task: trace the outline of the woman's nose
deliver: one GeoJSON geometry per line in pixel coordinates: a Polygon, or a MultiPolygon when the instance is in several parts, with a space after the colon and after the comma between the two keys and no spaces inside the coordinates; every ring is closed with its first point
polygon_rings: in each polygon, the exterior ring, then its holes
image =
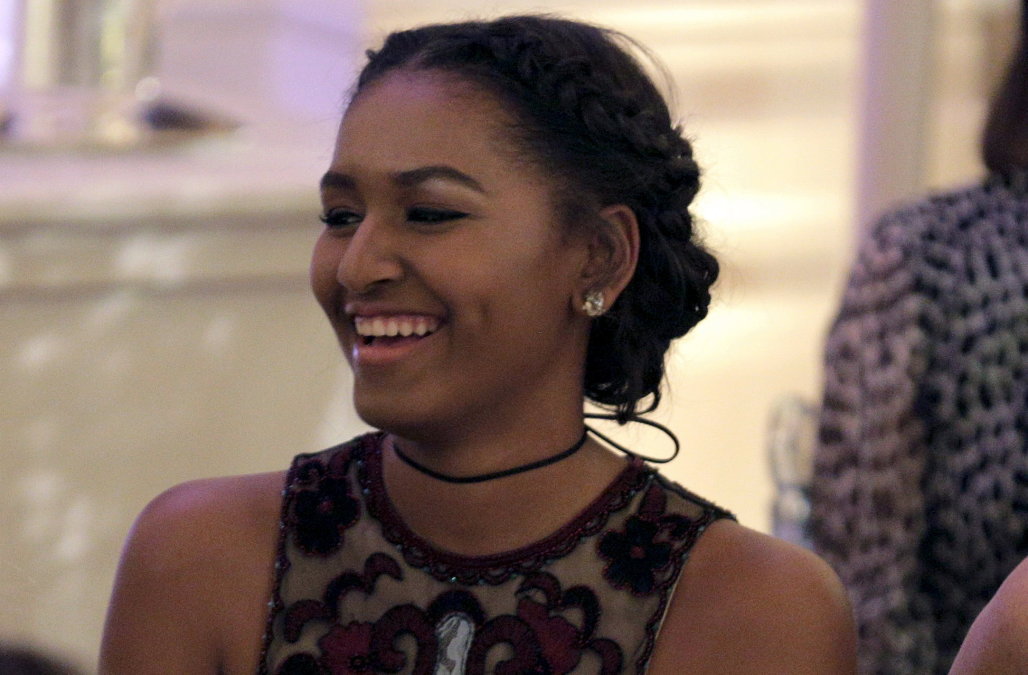
{"type": "Polygon", "coordinates": [[[337,268],[337,280],[347,291],[358,294],[367,292],[373,288],[401,278],[403,270],[396,235],[391,232],[387,223],[365,218],[347,242],[337,268]]]}

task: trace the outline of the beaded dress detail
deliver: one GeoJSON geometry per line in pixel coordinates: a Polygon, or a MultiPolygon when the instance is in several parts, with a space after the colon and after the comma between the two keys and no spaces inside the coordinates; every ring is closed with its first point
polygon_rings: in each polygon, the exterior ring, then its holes
{"type": "Polygon", "coordinates": [[[298,456],[292,464],[285,487],[275,584],[259,671],[261,675],[341,675],[353,673],[410,673],[416,675],[475,675],[487,673],[645,673],[672,592],[693,545],[712,522],[732,515],[672,483],[637,459],[630,463],[592,504],[558,531],[531,545],[509,552],[485,556],[463,556],[439,550],[410,530],[396,512],[384,489],[381,461],[383,433],[371,433],[321,453],[298,456]]]}

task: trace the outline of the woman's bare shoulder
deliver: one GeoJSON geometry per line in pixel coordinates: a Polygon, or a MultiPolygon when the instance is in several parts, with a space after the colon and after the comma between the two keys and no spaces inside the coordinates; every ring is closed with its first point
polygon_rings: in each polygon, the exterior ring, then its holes
{"type": "Polygon", "coordinates": [[[982,611],[971,626],[952,667],[951,675],[962,675],[966,673],[1012,674],[1028,672],[1028,558],[1009,575],[995,595],[982,611]]]}
{"type": "Polygon", "coordinates": [[[109,608],[101,655],[101,673],[214,672],[244,672],[253,665],[272,581],[284,472],[191,481],[174,487],[154,498],[138,516],[124,545],[109,608]]]}
{"type": "Polygon", "coordinates": [[[807,550],[724,519],[713,524],[697,543],[684,568],[659,637],[654,659],[654,673],[693,672],[751,673],[779,672],[802,673],[854,673],[856,669],[856,637],[852,611],[842,584],[826,562],[807,550]]]}
{"type": "Polygon", "coordinates": [[[281,495],[285,479],[285,471],[200,479],[179,484],[158,495],[145,507],[138,517],[135,528],[153,524],[163,529],[168,526],[187,528],[226,527],[233,529],[255,523],[263,523],[268,516],[278,517],[281,495]]]}
{"type": "Polygon", "coordinates": [[[277,528],[284,472],[269,473],[195,480],[177,485],[160,494],[147,504],[136,519],[126,543],[126,554],[135,549],[160,566],[189,567],[199,557],[211,564],[210,553],[212,549],[229,555],[228,545],[232,543],[232,551],[245,554],[238,546],[249,548],[258,538],[265,539],[277,528]]]}

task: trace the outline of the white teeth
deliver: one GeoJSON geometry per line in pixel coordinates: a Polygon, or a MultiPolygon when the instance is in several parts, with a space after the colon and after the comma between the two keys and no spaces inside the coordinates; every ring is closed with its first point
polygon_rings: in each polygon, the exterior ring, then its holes
{"type": "Polygon", "coordinates": [[[382,337],[387,336],[392,337],[397,336],[408,337],[414,335],[422,337],[434,332],[438,327],[438,321],[434,318],[421,316],[405,317],[354,317],[354,325],[357,334],[363,337],[382,337]]]}

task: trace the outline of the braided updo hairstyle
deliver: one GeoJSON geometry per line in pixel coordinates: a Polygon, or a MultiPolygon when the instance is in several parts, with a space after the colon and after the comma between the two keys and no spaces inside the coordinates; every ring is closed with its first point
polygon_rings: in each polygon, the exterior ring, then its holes
{"type": "Polygon", "coordinates": [[[689,206],[699,188],[699,170],[690,145],[672,121],[667,104],[629,49],[635,44],[620,33],[582,23],[544,16],[511,16],[492,21],[433,25],[390,34],[379,51],[368,51],[368,62],[358,78],[354,97],[389,72],[399,69],[444,71],[484,88],[500,100],[514,119],[509,132],[523,157],[541,167],[554,182],[561,217],[569,226],[600,225],[599,209],[621,203],[634,211],[640,227],[640,256],[633,278],[607,313],[592,322],[583,388],[588,399],[613,410],[622,424],[636,414],[643,398],[652,397],[641,412],[651,411],[659,404],[666,349],[707,314],[711,287],[718,274],[718,261],[695,240],[689,206]]]}

